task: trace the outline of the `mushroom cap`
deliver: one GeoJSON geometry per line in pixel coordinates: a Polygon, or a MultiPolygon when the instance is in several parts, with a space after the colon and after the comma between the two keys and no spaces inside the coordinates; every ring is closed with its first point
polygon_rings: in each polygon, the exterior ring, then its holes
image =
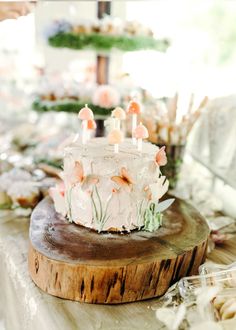
{"type": "Polygon", "coordinates": [[[126,114],[124,110],[120,107],[116,107],[112,112],[112,117],[114,117],[118,119],[122,120],[126,119],[126,114]]]}
{"type": "Polygon", "coordinates": [[[141,106],[139,102],[132,100],[129,103],[128,107],[127,108],[127,113],[130,114],[140,114],[141,112],[141,106]]]}
{"type": "Polygon", "coordinates": [[[114,129],[109,133],[108,138],[108,143],[111,144],[120,144],[123,140],[123,135],[121,131],[117,129],[114,129]]]}
{"type": "Polygon", "coordinates": [[[85,107],[80,110],[78,115],[79,119],[84,120],[92,120],[94,119],[94,115],[92,111],[87,105],[86,103],[85,107]]]}
{"type": "Polygon", "coordinates": [[[97,127],[97,125],[95,121],[93,120],[88,120],[87,123],[87,129],[90,130],[95,130],[97,127]]]}
{"type": "Polygon", "coordinates": [[[134,137],[137,139],[144,139],[149,137],[149,134],[147,128],[141,123],[135,128],[134,133],[134,137]]]}

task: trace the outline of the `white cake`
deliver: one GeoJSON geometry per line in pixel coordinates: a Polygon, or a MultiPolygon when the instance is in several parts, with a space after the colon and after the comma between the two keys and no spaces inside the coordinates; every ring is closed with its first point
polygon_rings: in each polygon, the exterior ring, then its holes
{"type": "Polygon", "coordinates": [[[161,224],[161,211],[171,203],[166,203],[160,207],[159,199],[165,194],[168,188],[168,182],[165,177],[161,175],[160,169],[156,159],[159,148],[151,143],[145,142],[143,144],[142,152],[137,151],[137,146],[133,145],[131,139],[126,139],[119,147],[119,153],[114,153],[114,147],[109,145],[106,138],[94,138],[85,145],[78,143],[72,144],[65,149],[64,162],[64,170],[62,175],[64,183],[64,187],[60,186],[52,189],[51,194],[57,211],[68,217],[69,221],[99,231],[129,231],[143,228],[152,231],[157,229],[161,224]]]}

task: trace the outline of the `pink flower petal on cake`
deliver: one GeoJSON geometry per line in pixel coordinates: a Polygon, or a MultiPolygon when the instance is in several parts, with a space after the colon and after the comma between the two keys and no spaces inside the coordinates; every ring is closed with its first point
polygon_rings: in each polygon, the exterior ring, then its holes
{"type": "Polygon", "coordinates": [[[99,180],[98,176],[94,175],[87,175],[89,176],[85,177],[82,185],[82,189],[85,190],[89,188],[89,187],[98,183],[99,181],[99,180]]]}
{"type": "Polygon", "coordinates": [[[72,178],[71,178],[74,183],[82,182],[84,178],[84,173],[82,164],[78,161],[76,161],[73,169],[72,178]]]}
{"type": "Polygon", "coordinates": [[[132,188],[132,183],[133,185],[134,181],[130,175],[128,173],[127,169],[123,167],[122,167],[120,172],[120,176],[114,176],[110,179],[113,181],[119,185],[119,186],[124,188],[127,192],[130,192],[132,188]]]}
{"type": "Polygon", "coordinates": [[[121,177],[125,180],[126,180],[128,184],[134,184],[134,180],[132,178],[129,174],[126,168],[122,167],[121,170],[121,177]]]}
{"type": "Polygon", "coordinates": [[[152,194],[150,189],[149,186],[145,186],[144,189],[145,194],[146,192],[146,198],[149,200],[153,199],[152,198],[152,194]]]}
{"type": "Polygon", "coordinates": [[[115,176],[111,177],[111,180],[118,184],[120,186],[127,186],[128,184],[128,182],[121,177],[119,176],[115,176]]]}
{"type": "Polygon", "coordinates": [[[165,166],[167,163],[167,158],[165,150],[165,146],[164,146],[160,148],[156,155],[156,163],[160,166],[165,166]]]}

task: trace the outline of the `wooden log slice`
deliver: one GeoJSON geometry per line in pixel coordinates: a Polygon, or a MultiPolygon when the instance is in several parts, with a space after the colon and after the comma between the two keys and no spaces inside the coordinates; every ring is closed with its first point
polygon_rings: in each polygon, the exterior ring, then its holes
{"type": "Polygon", "coordinates": [[[163,295],[169,286],[184,276],[197,274],[199,266],[205,259],[209,229],[204,219],[193,207],[178,198],[164,214],[163,221],[163,227],[154,233],[135,231],[128,234],[115,234],[107,233],[99,234],[92,230],[70,223],[55,211],[52,200],[48,196],[36,207],[31,217],[29,259],[29,272],[36,285],[49,294],[67,299],[91,303],[107,303],[112,304],[136,301],[163,295]]]}

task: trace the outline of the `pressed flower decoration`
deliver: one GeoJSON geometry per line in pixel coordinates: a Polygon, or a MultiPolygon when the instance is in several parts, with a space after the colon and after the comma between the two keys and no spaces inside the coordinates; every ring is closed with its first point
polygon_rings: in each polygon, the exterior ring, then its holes
{"type": "Polygon", "coordinates": [[[134,181],[130,175],[125,167],[122,167],[120,171],[120,175],[118,176],[114,176],[110,179],[113,181],[120,187],[121,187],[127,190],[127,191],[131,191],[132,187],[132,186],[134,183],[134,181]]]}
{"type": "Polygon", "coordinates": [[[155,158],[156,163],[160,166],[165,166],[167,163],[167,158],[165,150],[165,146],[164,146],[160,148],[156,155],[156,160],[155,158]]]}
{"type": "Polygon", "coordinates": [[[85,176],[84,171],[82,164],[78,161],[75,161],[74,165],[70,174],[67,174],[66,176],[71,184],[73,186],[74,186],[79,183],[80,185],[81,183],[81,188],[84,190],[88,189],[91,185],[97,184],[99,181],[99,180],[98,176],[91,174],[85,176]]]}
{"type": "Polygon", "coordinates": [[[160,176],[154,183],[147,186],[144,189],[147,195],[148,203],[147,207],[143,215],[144,217],[144,228],[146,231],[150,231],[152,232],[158,229],[162,224],[162,212],[168,208],[174,201],[174,199],[168,199],[162,202],[159,202],[159,199],[166,193],[168,189],[169,183],[165,176],[160,176]]]}

